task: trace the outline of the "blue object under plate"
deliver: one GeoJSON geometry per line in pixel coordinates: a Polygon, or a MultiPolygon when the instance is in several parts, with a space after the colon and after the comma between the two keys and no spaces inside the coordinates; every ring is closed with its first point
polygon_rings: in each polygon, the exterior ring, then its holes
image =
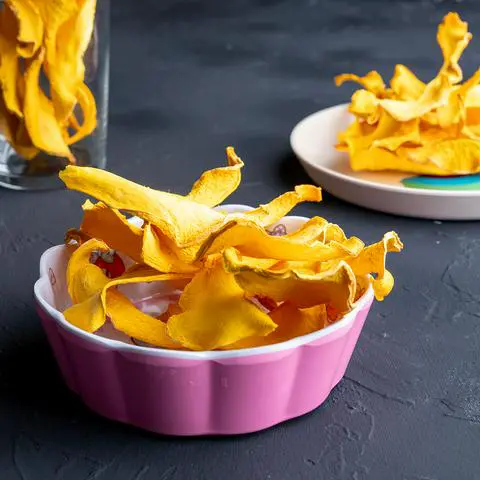
{"type": "Polygon", "coordinates": [[[417,176],[405,178],[401,181],[404,186],[409,188],[443,190],[456,190],[460,191],[465,190],[480,190],[480,174],[476,174],[472,175],[459,176],[445,177],[417,176]]]}

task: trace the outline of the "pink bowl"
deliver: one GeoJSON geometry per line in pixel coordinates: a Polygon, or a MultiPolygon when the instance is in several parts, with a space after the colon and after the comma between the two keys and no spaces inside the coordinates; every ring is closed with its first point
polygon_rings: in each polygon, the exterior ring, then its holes
{"type": "MultiPolygon", "coordinates": [[[[55,356],[68,387],[80,396],[88,407],[105,417],[134,425],[157,433],[175,435],[240,434],[261,430],[311,411],[321,404],[344,375],[373,299],[373,294],[370,289],[357,303],[354,309],[342,319],[322,330],[275,345],[232,351],[195,352],[166,350],[135,345],[120,336],[118,340],[87,333],[68,323],[61,312],[69,305],[65,276],[68,252],[64,245],[49,248],[42,256],[40,262],[40,277],[34,288],[38,311],[55,356]]],[[[287,216],[272,229],[278,232],[296,230],[307,218],[287,216]]],[[[225,211],[245,211],[250,207],[234,205],[220,207],[225,211]]]]}

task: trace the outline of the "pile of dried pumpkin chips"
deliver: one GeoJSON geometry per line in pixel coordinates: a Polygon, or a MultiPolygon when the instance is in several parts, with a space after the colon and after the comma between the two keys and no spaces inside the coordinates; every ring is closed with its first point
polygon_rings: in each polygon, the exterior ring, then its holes
{"type": "Polygon", "coordinates": [[[313,217],[297,230],[281,236],[272,236],[269,229],[301,201],[321,201],[321,189],[308,185],[301,185],[266,204],[245,213],[225,213],[216,208],[240,185],[243,163],[232,147],[227,147],[228,165],[204,172],[186,196],[149,189],[105,171],[86,167],[68,166],[60,175],[66,186],[98,199],[97,204],[87,201],[83,206],[83,220],[79,228],[67,231],[66,242],[72,252],[67,269],[67,282],[72,304],[64,313],[66,320],[88,332],[95,332],[109,320],[115,328],[133,338],[157,347],[194,350],[235,349],[273,344],[321,329],[351,310],[365,291],[372,285],[377,299],[382,300],[393,288],[393,277],[385,268],[386,252],[402,250],[402,243],[394,232],[387,233],[380,242],[367,246],[357,237],[347,238],[340,227],[320,217],[313,217]],[[168,310],[157,318],[140,311],[122,291],[121,285],[146,282],[167,282],[173,289],[182,290],[178,302],[169,305],[168,310]],[[93,261],[103,254],[110,255],[113,249],[128,260],[126,270],[109,275],[93,261]],[[141,227],[129,222],[123,212],[136,215],[144,221],[141,227]]]}
{"type": "Polygon", "coordinates": [[[96,112],[95,99],[84,81],[85,73],[84,55],[89,45],[94,27],[96,0],[4,0],[0,5],[0,131],[20,156],[29,160],[35,157],[40,151],[75,161],[69,147],[94,131],[96,125],[96,112]]]}
{"type": "Polygon", "coordinates": [[[457,13],[448,13],[438,28],[437,40],[443,55],[443,64],[435,78],[426,84],[420,80],[404,65],[397,65],[388,89],[379,73],[372,71],[362,78],[352,74],[338,75],[335,80],[338,86],[347,81],[354,81],[364,87],[353,94],[349,108],[356,120],[339,135],[337,148],[349,153],[351,168],[356,171],[363,170],[377,171],[388,170],[438,176],[473,174],[480,172],[480,69],[469,79],[462,84],[463,74],[458,62],[471,39],[467,23],[462,21],[457,13]]]}

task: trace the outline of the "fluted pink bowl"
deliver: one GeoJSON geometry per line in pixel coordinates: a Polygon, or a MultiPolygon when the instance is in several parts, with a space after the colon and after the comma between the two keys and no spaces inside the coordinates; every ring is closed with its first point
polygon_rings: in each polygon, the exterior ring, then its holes
{"type": "MultiPolygon", "coordinates": [[[[240,434],[261,430],[311,411],[323,403],[335,385],[343,378],[373,299],[373,294],[370,289],[357,303],[354,309],[337,322],[319,331],[271,346],[229,351],[194,352],[168,350],[139,346],[132,343],[87,333],[68,323],[61,312],[69,305],[65,274],[69,254],[66,248],[61,245],[48,249],[42,256],[40,262],[40,277],[34,288],[38,311],[56,359],[66,383],[71,390],[80,395],[86,405],[103,416],[162,434],[179,435],[240,434]]],[[[303,217],[288,216],[272,228],[272,232],[280,234],[298,229],[307,219],[303,217]]],[[[241,205],[220,206],[221,211],[233,212],[245,211],[251,208],[241,205]]]]}

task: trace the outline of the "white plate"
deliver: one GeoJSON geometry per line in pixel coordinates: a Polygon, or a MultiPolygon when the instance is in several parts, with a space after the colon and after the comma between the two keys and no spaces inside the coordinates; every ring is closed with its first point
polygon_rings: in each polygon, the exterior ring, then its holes
{"type": "Polygon", "coordinates": [[[351,170],[347,154],[336,150],[334,146],[337,142],[337,135],[349,125],[353,117],[348,113],[346,105],[339,105],[316,112],[305,118],[296,125],[291,134],[290,140],[292,148],[306,171],[313,180],[331,194],[357,205],[389,213],[414,217],[444,220],[480,220],[480,175],[472,175],[461,177],[435,178],[395,172],[355,172],[351,170]]]}

